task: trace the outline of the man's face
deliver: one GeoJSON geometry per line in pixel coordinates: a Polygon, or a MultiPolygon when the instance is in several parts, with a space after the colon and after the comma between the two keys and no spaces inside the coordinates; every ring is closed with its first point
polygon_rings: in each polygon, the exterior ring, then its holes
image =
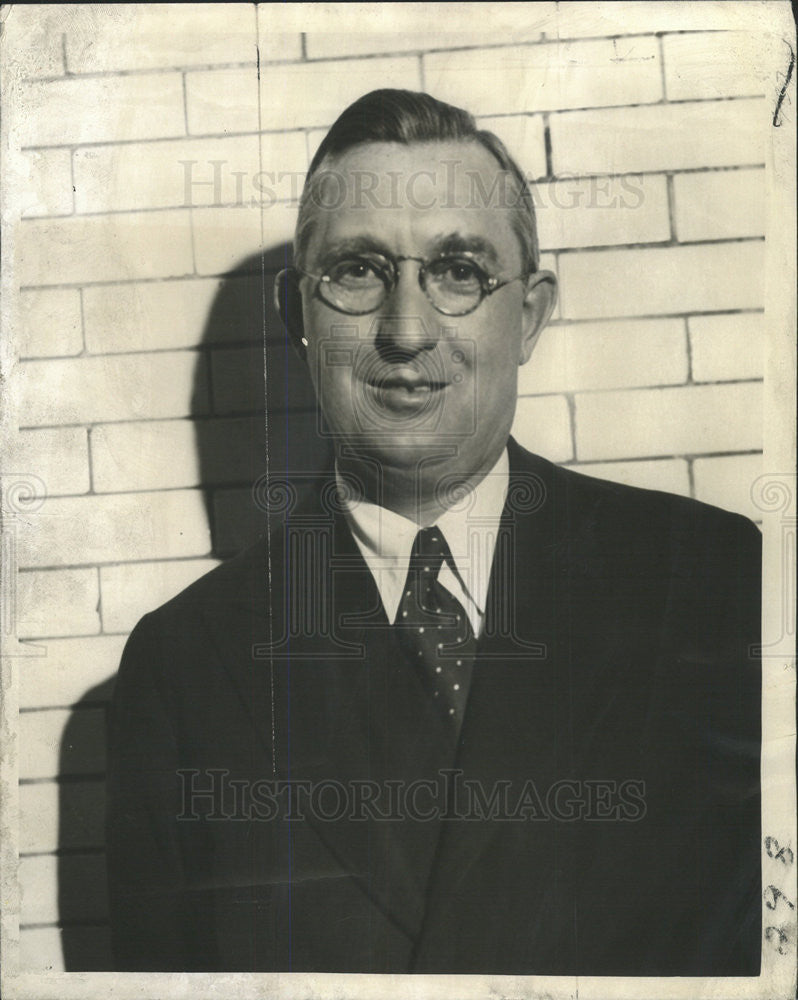
{"type": "MultiPolygon", "coordinates": [[[[441,478],[467,479],[492,467],[505,445],[515,413],[518,369],[530,356],[536,337],[549,315],[554,287],[549,275],[511,281],[488,296],[469,315],[453,316],[439,312],[419,284],[419,261],[407,259],[396,264],[397,282],[384,301],[365,315],[349,315],[335,309],[317,293],[318,277],[305,276],[301,283],[305,335],[311,376],[328,424],[338,443],[350,444],[361,458],[377,463],[383,471],[417,475],[422,489],[434,487],[441,478]]],[[[316,207],[304,268],[314,276],[329,274],[337,263],[354,282],[375,277],[361,262],[407,256],[431,261],[450,253],[467,265],[442,275],[443,286],[469,281],[469,261],[500,282],[520,277],[523,271],[521,246],[512,226],[514,187],[508,184],[506,198],[491,192],[502,169],[488,151],[475,142],[434,142],[407,146],[390,143],[364,143],[323,166],[336,178],[320,190],[320,202],[333,195],[336,208],[316,207]]]]}

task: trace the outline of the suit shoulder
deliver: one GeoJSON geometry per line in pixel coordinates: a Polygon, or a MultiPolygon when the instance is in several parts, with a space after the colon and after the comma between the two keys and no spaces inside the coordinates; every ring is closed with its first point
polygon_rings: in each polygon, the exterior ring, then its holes
{"type": "Polygon", "coordinates": [[[748,580],[755,591],[760,580],[762,539],[758,527],[746,517],[697,500],[669,493],[600,480],[566,469],[560,469],[572,539],[577,547],[580,540],[589,540],[590,547],[638,562],[650,572],[667,574],[691,581],[693,586],[711,585],[720,589],[742,579],[748,580]]]}
{"type": "Polygon", "coordinates": [[[734,534],[742,532],[753,538],[760,534],[756,525],[743,515],[682,495],[600,479],[565,467],[558,467],[557,473],[564,489],[574,500],[588,508],[601,509],[616,517],[631,518],[631,524],[637,523],[658,525],[666,521],[671,528],[681,526],[688,530],[725,530],[734,534]]]}
{"type": "Polygon", "coordinates": [[[697,551],[724,546],[730,551],[750,553],[755,559],[761,545],[761,534],[754,523],[742,515],[681,495],[601,479],[548,461],[526,451],[513,442],[511,457],[517,474],[536,477],[544,500],[550,507],[556,531],[573,540],[587,535],[623,549],[655,552],[682,548],[697,551]]]}
{"type": "Polygon", "coordinates": [[[198,578],[167,601],[144,616],[142,621],[154,624],[181,620],[186,621],[207,616],[210,612],[223,613],[224,606],[255,596],[255,589],[263,586],[268,574],[269,547],[265,540],[261,540],[235,556],[224,561],[198,578]]]}

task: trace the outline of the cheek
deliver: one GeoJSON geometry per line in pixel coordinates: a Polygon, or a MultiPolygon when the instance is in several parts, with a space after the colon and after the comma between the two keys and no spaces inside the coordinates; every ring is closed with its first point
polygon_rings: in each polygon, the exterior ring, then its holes
{"type": "Polygon", "coordinates": [[[482,330],[482,335],[476,339],[476,374],[480,373],[504,387],[517,380],[518,368],[522,360],[522,327],[517,312],[507,310],[500,313],[491,319],[482,330]]]}
{"type": "Polygon", "coordinates": [[[324,339],[319,345],[313,342],[309,345],[307,361],[317,400],[332,430],[346,433],[356,424],[357,394],[354,387],[351,364],[336,363],[336,343],[324,339]]]}
{"type": "MultiPolygon", "coordinates": [[[[341,351],[337,352],[340,357],[336,358],[337,339],[334,335],[335,323],[329,319],[329,311],[314,299],[304,301],[303,312],[305,319],[305,336],[308,341],[307,352],[307,362],[311,378],[318,396],[322,391],[328,395],[336,391],[336,387],[346,381],[349,375],[349,370],[346,365],[335,362],[340,360],[341,351]]],[[[353,334],[349,333],[344,337],[340,347],[345,349],[350,346],[353,334]]]]}
{"type": "Polygon", "coordinates": [[[331,363],[335,361],[334,352],[331,356],[330,345],[324,342],[308,349],[308,362],[311,378],[320,402],[337,400],[341,395],[344,387],[349,381],[351,372],[349,366],[331,363]]]}

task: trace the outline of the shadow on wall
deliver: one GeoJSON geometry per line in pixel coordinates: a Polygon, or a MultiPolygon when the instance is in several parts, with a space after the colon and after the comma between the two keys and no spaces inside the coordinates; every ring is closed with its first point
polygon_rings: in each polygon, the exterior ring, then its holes
{"type": "MultiPolygon", "coordinates": [[[[313,478],[332,462],[330,443],[317,434],[317,408],[309,376],[287,339],[272,301],[273,276],[290,262],[290,246],[285,244],[252,256],[223,278],[204,329],[195,371],[192,410],[196,431],[199,477],[209,521],[214,557],[228,557],[253,542],[266,531],[264,472],[279,495],[279,481],[288,480],[300,496],[313,488],[313,478]]],[[[60,758],[58,886],[58,907],[64,965],[67,971],[112,970],[107,915],[103,825],[104,817],[105,728],[97,719],[105,713],[113,685],[113,677],[87,692],[72,712],[62,738],[60,758]]],[[[276,516],[267,520],[272,530],[280,524],[276,516]]]]}
{"type": "Polygon", "coordinates": [[[110,940],[107,923],[106,872],[103,846],[105,748],[104,744],[106,707],[113,688],[112,678],[90,689],[74,707],[62,735],[59,759],[60,784],[59,789],[58,854],[58,907],[64,967],[66,971],[99,971],[111,969],[110,940]]]}
{"type": "MultiPolygon", "coordinates": [[[[253,484],[263,481],[268,462],[269,482],[276,486],[287,479],[300,495],[312,488],[313,478],[333,461],[329,442],[317,434],[318,420],[315,397],[307,369],[290,344],[273,303],[274,275],[290,263],[290,245],[284,244],[247,259],[224,279],[207,322],[195,377],[194,405],[201,483],[204,490],[215,555],[222,558],[239,551],[266,531],[265,489],[257,488],[258,502],[253,496],[253,484]]],[[[269,527],[273,530],[279,523],[270,515],[269,527]]]]}

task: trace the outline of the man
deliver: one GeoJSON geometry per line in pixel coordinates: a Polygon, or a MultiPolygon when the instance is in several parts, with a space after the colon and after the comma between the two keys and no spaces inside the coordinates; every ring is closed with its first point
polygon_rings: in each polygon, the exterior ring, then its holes
{"type": "Polygon", "coordinates": [[[288,510],[284,526],[141,621],[129,639],[115,692],[110,757],[108,847],[114,944],[120,969],[626,975],[752,975],[758,973],[760,940],[759,799],[759,534],[745,519],[683,498],[601,482],[554,466],[511,440],[519,366],[527,362],[555,302],[555,276],[540,270],[531,197],[523,176],[495,136],[477,129],[471,115],[421,94],[384,90],[360,98],[332,126],[310,167],[297,226],[294,267],[277,279],[280,312],[313,380],[337,462],[309,501],[288,510]]]}

